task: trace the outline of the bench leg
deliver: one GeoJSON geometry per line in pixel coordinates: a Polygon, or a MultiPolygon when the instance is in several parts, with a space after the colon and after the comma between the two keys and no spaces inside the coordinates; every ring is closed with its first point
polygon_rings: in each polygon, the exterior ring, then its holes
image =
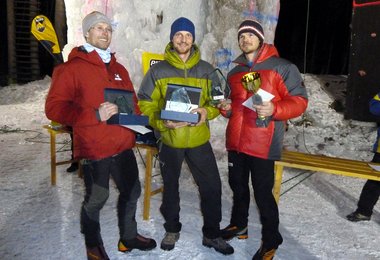
{"type": "Polygon", "coordinates": [[[147,220],[149,219],[150,209],[151,187],[152,171],[153,151],[149,149],[147,149],[146,154],[146,163],[145,176],[144,195],[143,215],[143,220],[147,220]]]}
{"type": "Polygon", "coordinates": [[[283,166],[281,166],[275,165],[275,176],[273,192],[274,197],[277,203],[278,204],[279,204],[280,192],[282,180],[283,166]]]}
{"type": "Polygon", "coordinates": [[[51,185],[56,185],[56,133],[53,131],[49,131],[50,135],[50,146],[51,164],[51,185]]]}
{"type": "Polygon", "coordinates": [[[76,161],[78,162],[78,176],[79,178],[83,178],[83,166],[81,160],[76,161]]]}

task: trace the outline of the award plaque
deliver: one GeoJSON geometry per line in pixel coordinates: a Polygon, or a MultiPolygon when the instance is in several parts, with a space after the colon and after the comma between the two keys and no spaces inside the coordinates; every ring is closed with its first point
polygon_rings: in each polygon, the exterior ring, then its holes
{"type": "Polygon", "coordinates": [[[104,91],[104,100],[117,105],[119,113],[114,115],[109,119],[107,120],[107,124],[131,125],[144,125],[144,126],[149,124],[149,120],[148,116],[138,115],[134,114],[134,99],[133,101],[134,93],[128,90],[107,88],[104,91]]]}
{"type": "Polygon", "coordinates": [[[230,94],[230,88],[222,72],[217,68],[208,75],[208,80],[212,82],[211,83],[209,94],[211,98],[211,103],[214,107],[215,106],[220,102],[229,98],[230,94]]]}
{"type": "Polygon", "coordinates": [[[174,84],[168,84],[165,99],[166,101],[165,106],[160,115],[163,120],[179,121],[193,123],[198,123],[199,119],[199,113],[191,113],[192,110],[199,107],[200,96],[202,89],[200,88],[189,86],[174,84]]]}

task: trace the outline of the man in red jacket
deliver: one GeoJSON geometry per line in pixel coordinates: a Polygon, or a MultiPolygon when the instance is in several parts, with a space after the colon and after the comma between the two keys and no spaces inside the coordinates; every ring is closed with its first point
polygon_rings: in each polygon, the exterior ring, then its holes
{"type": "Polygon", "coordinates": [[[228,81],[231,88],[231,104],[223,103],[219,105],[222,114],[230,119],[226,130],[226,146],[228,153],[229,183],[233,193],[233,206],[229,225],[222,232],[222,237],[227,240],[237,237],[241,239],[248,239],[248,216],[250,200],[249,177],[251,175],[252,184],[262,226],[262,244],[252,259],[272,259],[276,250],[283,240],[279,230],[279,216],[278,207],[272,193],[274,182],[274,162],[281,157],[282,146],[285,130],[286,120],[299,116],[305,111],[308,102],[307,95],[300,73],[295,65],[279,57],[275,47],[264,43],[264,34],[262,26],[256,20],[244,20],[238,28],[238,41],[242,54],[233,61],[237,65],[228,73],[228,81]]]}
{"type": "Polygon", "coordinates": [[[104,93],[105,88],[119,89],[130,91],[133,95],[135,113],[140,113],[137,106],[137,100],[131,80],[127,71],[116,59],[109,47],[112,35],[112,28],[111,21],[104,14],[97,12],[92,12],[85,17],[82,22],[83,32],[86,42],[83,46],[77,47],[72,50],[66,63],[58,66],[53,72],[51,87],[46,100],[45,109],[48,118],[59,123],[72,126],[74,135],[74,159],[81,159],[83,163],[84,180],[86,191],[81,211],[81,231],[84,235],[88,259],[109,259],[104,248],[100,232],[99,213],[109,197],[109,180],[111,175],[120,194],[117,205],[117,212],[120,235],[118,246],[119,251],[127,252],[133,249],[148,250],[156,248],[156,242],[152,239],[144,237],[137,233],[137,224],[135,218],[137,203],[141,190],[136,159],[132,149],[135,144],[135,133],[131,130],[118,125],[112,125],[105,123],[109,118],[118,112],[118,105],[109,102],[105,102],[104,93]]]}

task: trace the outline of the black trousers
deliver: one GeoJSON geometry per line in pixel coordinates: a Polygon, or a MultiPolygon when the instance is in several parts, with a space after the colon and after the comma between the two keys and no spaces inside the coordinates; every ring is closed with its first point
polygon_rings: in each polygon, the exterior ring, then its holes
{"type": "Polygon", "coordinates": [[[137,206],[137,201],[141,193],[141,189],[138,172],[138,168],[133,150],[126,150],[120,154],[100,160],[86,160],[83,166],[84,180],[86,191],[81,210],[81,231],[84,235],[86,247],[93,247],[103,244],[100,230],[99,215],[109,196],[109,180],[111,175],[120,194],[119,195],[117,205],[117,211],[119,232],[122,239],[129,239],[134,238],[137,234],[137,224],[135,219],[135,215],[137,206]]]}
{"type": "Polygon", "coordinates": [[[379,198],[380,194],[380,181],[368,180],[367,180],[361,192],[360,198],[358,202],[358,206],[357,211],[359,213],[367,216],[371,216],[373,212],[373,209],[377,202],[379,198]]]}
{"type": "MultiPolygon", "coordinates": [[[[373,212],[373,209],[377,202],[379,198],[380,194],[380,181],[368,180],[367,181],[363,187],[359,198],[357,212],[366,216],[371,216],[373,212]]],[[[375,152],[373,157],[372,162],[379,163],[380,163],[380,153],[375,152]]]]}
{"type": "Polygon", "coordinates": [[[198,187],[200,195],[200,206],[203,217],[203,223],[202,231],[204,236],[210,238],[215,238],[220,236],[221,206],[221,182],[214,154],[209,141],[207,143],[196,148],[180,149],[167,146],[163,144],[160,150],[159,155],[164,188],[162,202],[160,210],[165,220],[164,227],[167,232],[180,232],[182,226],[179,215],[180,211],[179,180],[183,161],[186,160],[187,164],[198,187]]]}
{"type": "Polygon", "coordinates": [[[263,246],[267,248],[276,248],[281,244],[283,240],[279,230],[279,214],[278,207],[273,195],[272,191],[274,183],[274,161],[263,159],[232,151],[228,151],[229,178],[229,184],[233,192],[233,205],[231,215],[230,224],[240,227],[245,227],[248,225],[248,221],[250,198],[249,179],[250,173],[251,175],[252,185],[256,204],[259,210],[261,225],[262,223],[262,238],[263,246]]]}

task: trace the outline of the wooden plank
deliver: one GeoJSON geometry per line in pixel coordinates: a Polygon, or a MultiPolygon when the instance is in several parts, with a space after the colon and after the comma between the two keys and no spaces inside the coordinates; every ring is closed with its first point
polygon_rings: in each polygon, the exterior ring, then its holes
{"type": "Polygon", "coordinates": [[[278,204],[279,201],[283,168],[286,167],[307,170],[317,172],[321,172],[351,177],[380,181],[380,172],[373,169],[368,165],[368,162],[359,161],[341,158],[332,157],[320,155],[309,154],[298,152],[284,150],[280,161],[275,161],[275,181],[273,190],[273,194],[278,204]]]}
{"type": "Polygon", "coordinates": [[[358,161],[348,159],[332,157],[320,155],[307,154],[298,152],[290,151],[284,151],[282,156],[281,161],[276,161],[276,165],[281,166],[300,169],[327,173],[360,178],[367,179],[376,180],[380,180],[380,172],[373,170],[368,164],[368,162],[358,161]]]}
{"type": "Polygon", "coordinates": [[[336,174],[340,175],[353,177],[367,179],[376,180],[380,180],[380,176],[379,172],[373,171],[363,171],[363,172],[342,170],[330,168],[315,167],[307,165],[288,163],[284,162],[276,163],[276,164],[279,165],[286,167],[295,168],[319,172],[323,172],[332,174],[336,174]]]}
{"type": "Polygon", "coordinates": [[[358,165],[354,165],[349,163],[343,164],[338,164],[323,162],[308,161],[294,160],[281,160],[280,163],[287,163],[297,165],[303,165],[311,167],[315,167],[323,169],[332,169],[351,172],[352,171],[360,173],[365,172],[374,171],[368,164],[358,165]]]}
{"type": "Polygon", "coordinates": [[[346,169],[352,170],[352,168],[368,171],[366,170],[372,170],[368,164],[368,162],[358,161],[340,158],[336,158],[332,157],[308,154],[304,154],[300,153],[298,155],[294,152],[290,153],[286,152],[281,159],[281,161],[293,163],[299,163],[309,165],[314,165],[314,166],[318,165],[321,167],[327,167],[327,168],[335,166],[341,169],[348,168],[346,169]]]}
{"type": "Polygon", "coordinates": [[[365,164],[368,162],[365,162],[354,160],[347,159],[335,157],[331,157],[322,155],[318,155],[302,153],[298,152],[290,151],[284,151],[282,155],[282,159],[298,159],[306,161],[312,160],[315,161],[321,161],[326,162],[326,161],[330,162],[339,163],[346,163],[361,164],[365,164]]]}

